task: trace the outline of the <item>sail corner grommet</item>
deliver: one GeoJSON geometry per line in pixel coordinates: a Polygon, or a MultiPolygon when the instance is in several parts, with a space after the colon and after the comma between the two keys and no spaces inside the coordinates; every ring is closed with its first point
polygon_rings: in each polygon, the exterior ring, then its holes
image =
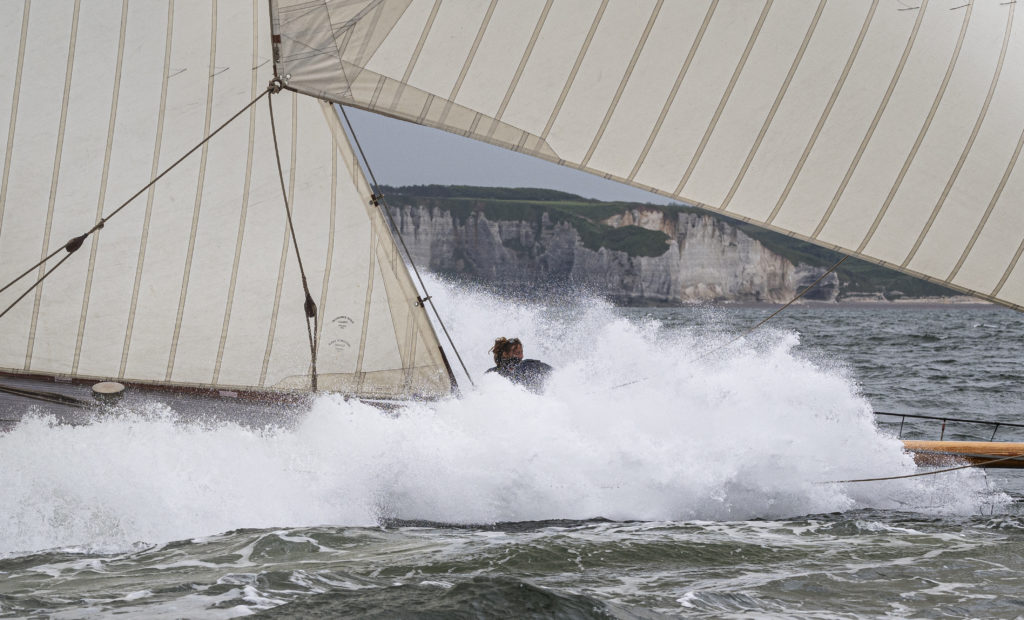
{"type": "Polygon", "coordinates": [[[272,94],[276,94],[280,92],[285,86],[285,82],[279,77],[276,76],[270,80],[268,85],[268,89],[272,94]]]}

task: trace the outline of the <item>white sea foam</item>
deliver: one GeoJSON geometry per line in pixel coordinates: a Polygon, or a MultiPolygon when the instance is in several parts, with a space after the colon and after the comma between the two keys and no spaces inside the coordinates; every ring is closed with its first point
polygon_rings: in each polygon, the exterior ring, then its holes
{"type": "Polygon", "coordinates": [[[915,470],[898,441],[877,431],[868,404],[843,370],[796,355],[797,334],[771,331],[701,358],[726,339],[687,329],[668,329],[654,322],[630,322],[600,300],[582,299],[573,307],[550,307],[507,300],[434,281],[431,290],[448,319],[477,387],[465,382],[461,398],[410,406],[390,416],[359,402],[323,395],[294,426],[258,429],[246,424],[187,422],[160,402],[83,426],[65,426],[32,415],[0,439],[0,553],[73,545],[124,548],[138,541],[158,542],[243,528],[324,524],[371,525],[384,518],[470,523],[602,517],[618,520],[735,520],[780,517],[867,507],[971,514],[991,498],[978,471],[882,483],[819,484],[824,481],[906,474],[915,470]],[[557,367],[544,395],[532,394],[482,370],[491,364],[486,349],[496,335],[521,337],[527,353],[557,367]]]}

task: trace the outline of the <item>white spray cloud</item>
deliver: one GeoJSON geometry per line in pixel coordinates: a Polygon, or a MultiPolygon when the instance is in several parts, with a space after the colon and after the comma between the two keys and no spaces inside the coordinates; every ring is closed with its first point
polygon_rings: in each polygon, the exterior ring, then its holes
{"type": "Polygon", "coordinates": [[[459,308],[448,324],[476,382],[457,399],[411,405],[391,414],[331,395],[319,397],[294,425],[257,429],[243,422],[202,423],[158,403],[77,427],[31,416],[0,439],[0,553],[75,545],[122,548],[138,541],[159,542],[249,527],[376,524],[383,518],[468,523],[554,519],[723,520],[783,517],[868,507],[970,514],[990,498],[979,473],[970,471],[894,482],[836,485],[824,481],[913,473],[914,467],[898,441],[877,431],[868,404],[842,369],[813,363],[794,353],[797,334],[773,331],[702,357],[728,338],[684,328],[666,328],[654,321],[628,322],[602,301],[583,299],[575,306],[556,308],[513,301],[432,280],[431,291],[442,308],[459,308]],[[534,394],[481,371],[491,365],[487,347],[497,335],[523,338],[527,354],[557,367],[543,395],[534,394]]]}

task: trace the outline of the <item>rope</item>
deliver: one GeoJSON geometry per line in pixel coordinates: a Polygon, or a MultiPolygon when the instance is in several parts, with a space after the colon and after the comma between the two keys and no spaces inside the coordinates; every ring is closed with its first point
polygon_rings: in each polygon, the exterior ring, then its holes
{"type": "Polygon", "coordinates": [[[993,464],[1013,460],[1024,460],[1023,456],[1009,456],[979,463],[971,464],[919,473],[884,477],[859,479],[841,480],[820,482],[814,483],[819,485],[830,484],[871,482],[902,479],[934,475],[963,469],[983,467],[993,464]]]}
{"type": "MultiPolygon", "coordinates": [[[[317,307],[310,293],[295,232],[284,179],[276,130],[275,120],[272,103],[274,97],[268,97],[268,103],[275,156],[290,235],[296,255],[305,297],[304,307],[311,359],[311,391],[317,391],[317,366],[318,328],[317,307]]],[[[271,82],[266,92],[279,93],[283,86],[280,80],[275,77],[271,82]]]]}
{"type": "Polygon", "coordinates": [[[107,216],[103,217],[86,232],[70,240],[33,265],[0,289],[1,293],[55,256],[62,250],[66,250],[68,254],[34,283],[28,290],[19,297],[0,314],[0,319],[33,290],[40,285],[43,280],[58,267],[72,254],[80,248],[88,236],[103,228],[106,222],[115,216],[139,196],[143,194],[158,181],[205,144],[224,128],[254,105],[271,90],[268,88],[217,128],[201,141],[124,202],[107,216]]]}
{"type": "Polygon", "coordinates": [[[739,340],[747,336],[783,311],[803,296],[817,285],[822,280],[842,264],[849,256],[843,256],[843,257],[812,283],[804,289],[792,299],[767,317],[749,329],[745,332],[740,334],[728,342],[705,353],[695,358],[697,361],[733,344],[739,340]]]}
{"type": "Polygon", "coordinates": [[[444,334],[469,381],[475,388],[475,384],[464,362],[430,296],[407,247],[399,228],[385,202],[374,174],[343,105],[339,105],[343,117],[370,176],[373,186],[374,195],[371,202],[384,212],[412,268],[418,282],[424,293],[423,297],[418,298],[418,305],[425,307],[424,303],[428,302],[444,334]]]}
{"type": "Polygon", "coordinates": [[[28,295],[35,289],[55,270],[68,259],[72,256],[69,253],[48,270],[32,285],[26,290],[0,313],[0,318],[7,314],[13,307],[28,295]]]}
{"type": "MultiPolygon", "coordinates": [[[[0,385],[0,392],[17,396],[46,402],[74,407],[86,408],[91,406],[91,403],[72,397],[60,394],[50,392],[0,385]]],[[[15,420],[5,420],[8,421],[17,421],[15,420]]]]}

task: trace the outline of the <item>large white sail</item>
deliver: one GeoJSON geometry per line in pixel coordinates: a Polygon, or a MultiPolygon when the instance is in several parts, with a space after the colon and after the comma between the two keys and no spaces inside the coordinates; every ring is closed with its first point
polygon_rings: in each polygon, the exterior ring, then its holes
{"type": "Polygon", "coordinates": [[[1015,2],[952,0],[834,2],[797,0],[718,1],[610,0],[274,0],[281,35],[279,68],[289,88],[478,139],[647,189],[947,285],[1019,309],[1024,308],[1024,171],[1018,162],[1024,138],[1024,15],[1015,2]]]}
{"type": "MultiPolygon", "coordinates": [[[[311,358],[297,261],[288,234],[266,100],[259,102],[85,241],[85,245],[0,321],[0,371],[226,389],[292,390],[310,388],[311,358]]],[[[25,0],[0,4],[0,82],[9,86],[0,99],[0,152],[4,157],[0,200],[0,283],[4,283],[97,222],[267,88],[273,74],[269,7],[265,1],[93,0],[86,2],[44,2],[25,0]]],[[[440,348],[404,265],[331,105],[295,92],[272,95],[286,185],[299,247],[319,316],[318,388],[365,396],[405,397],[449,392],[450,380],[440,348]]],[[[64,253],[0,296],[4,308],[64,253]]]]}

